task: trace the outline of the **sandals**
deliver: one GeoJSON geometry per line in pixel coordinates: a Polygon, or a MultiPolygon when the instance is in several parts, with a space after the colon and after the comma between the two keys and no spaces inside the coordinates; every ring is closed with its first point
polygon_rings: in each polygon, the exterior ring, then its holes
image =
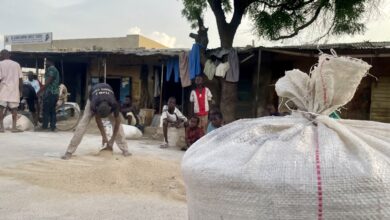
{"type": "Polygon", "coordinates": [[[15,129],[11,129],[11,132],[14,133],[19,133],[24,131],[16,128],[15,129]]]}

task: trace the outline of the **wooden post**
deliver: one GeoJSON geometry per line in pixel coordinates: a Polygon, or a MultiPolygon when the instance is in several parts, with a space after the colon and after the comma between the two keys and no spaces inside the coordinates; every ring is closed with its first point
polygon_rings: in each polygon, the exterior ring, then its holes
{"type": "Polygon", "coordinates": [[[262,52],[260,48],[259,47],[258,51],[257,72],[256,81],[255,98],[255,110],[254,115],[257,119],[258,115],[258,111],[259,95],[259,88],[260,80],[261,62],[261,58],[262,52]]]}
{"type": "Polygon", "coordinates": [[[64,71],[63,62],[63,58],[61,58],[61,80],[63,84],[64,82],[64,71]]]}
{"type": "Polygon", "coordinates": [[[38,60],[39,59],[35,58],[35,65],[37,78],[39,79],[39,75],[38,64],[38,60]]]}
{"type": "Polygon", "coordinates": [[[104,63],[104,83],[106,83],[107,72],[107,68],[106,59],[105,57],[103,61],[104,63]]]}
{"type": "Polygon", "coordinates": [[[160,113],[162,112],[162,108],[163,92],[163,78],[164,68],[164,64],[162,64],[161,69],[160,85],[160,105],[159,107],[160,113]]]}

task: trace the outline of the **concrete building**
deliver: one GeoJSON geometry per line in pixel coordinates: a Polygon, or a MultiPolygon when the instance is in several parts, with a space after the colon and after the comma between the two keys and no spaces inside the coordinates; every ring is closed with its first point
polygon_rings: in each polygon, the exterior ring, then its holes
{"type": "MultiPolygon", "coordinates": [[[[318,62],[319,49],[329,54],[331,49],[337,50],[338,55],[359,58],[372,65],[369,73],[377,78],[369,76],[362,79],[353,99],[341,110],[341,117],[345,119],[371,120],[390,123],[390,42],[362,42],[358,43],[323,45],[302,45],[286,47],[257,47],[237,48],[240,64],[240,77],[237,86],[235,109],[237,119],[263,116],[268,114],[264,108],[270,103],[277,107],[282,100],[277,96],[274,85],[278,79],[284,75],[286,70],[297,69],[309,73],[312,66],[318,62]]],[[[157,113],[170,96],[176,97],[177,103],[186,115],[189,111],[189,95],[192,87],[182,88],[180,82],[174,82],[173,76],[167,80],[167,61],[189,51],[187,49],[132,49],[116,51],[54,51],[40,52],[12,51],[12,58],[20,63],[22,67],[43,68],[45,56],[54,59],[61,74],[61,80],[68,88],[71,94],[69,100],[77,102],[83,107],[88,96],[88,87],[106,77],[106,82],[112,86],[119,100],[123,100],[126,95],[130,95],[141,108],[155,108],[157,113]]],[[[220,103],[222,82],[220,78],[216,77],[211,80],[205,79],[205,84],[212,91],[214,103],[220,103]]],[[[223,50],[217,48],[215,53],[224,56],[223,50]]],[[[288,109],[280,109],[282,113],[288,109]]]]}
{"type": "Polygon", "coordinates": [[[12,45],[11,48],[12,51],[23,51],[27,52],[48,51],[102,51],[123,50],[139,48],[150,49],[163,49],[167,47],[155,41],[140,35],[128,35],[125,37],[103,38],[70,39],[60,40],[53,40],[51,44],[30,44],[12,45]]]}

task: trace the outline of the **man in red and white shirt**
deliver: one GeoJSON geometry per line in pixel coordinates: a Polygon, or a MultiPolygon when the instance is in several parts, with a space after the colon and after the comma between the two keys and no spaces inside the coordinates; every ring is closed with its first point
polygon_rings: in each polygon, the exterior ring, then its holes
{"type": "Polygon", "coordinates": [[[2,50],[0,53],[0,114],[0,132],[4,132],[3,117],[4,119],[4,109],[8,107],[12,113],[12,132],[20,132],[22,131],[16,128],[17,114],[17,109],[19,105],[20,101],[21,92],[23,84],[22,76],[22,71],[20,66],[17,62],[10,60],[10,53],[6,50],[2,50]]]}
{"type": "Polygon", "coordinates": [[[199,125],[204,131],[207,127],[208,119],[209,106],[211,105],[209,103],[212,99],[212,95],[209,89],[203,85],[203,77],[198,75],[195,79],[195,83],[196,87],[195,89],[191,91],[190,97],[190,101],[192,104],[192,108],[194,112],[195,115],[199,117],[200,121],[199,125]]]}

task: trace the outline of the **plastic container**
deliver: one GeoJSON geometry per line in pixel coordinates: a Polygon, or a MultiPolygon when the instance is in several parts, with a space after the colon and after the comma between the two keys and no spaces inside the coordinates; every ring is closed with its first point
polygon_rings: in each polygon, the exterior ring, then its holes
{"type": "Polygon", "coordinates": [[[140,114],[142,122],[143,120],[143,125],[146,126],[150,126],[152,122],[155,111],[155,109],[150,109],[142,108],[144,109],[140,109],[140,114]]]}

